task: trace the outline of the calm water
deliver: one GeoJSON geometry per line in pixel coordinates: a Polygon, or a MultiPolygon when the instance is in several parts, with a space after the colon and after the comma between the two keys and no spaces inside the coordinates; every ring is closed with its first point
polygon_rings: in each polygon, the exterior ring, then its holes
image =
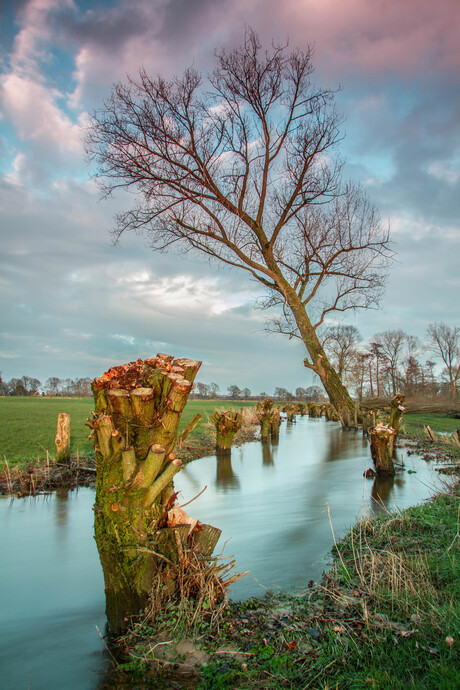
{"type": "Polygon", "coordinates": [[[4,690],[73,690],[95,689],[108,666],[103,645],[95,626],[104,634],[105,618],[104,585],[96,545],[92,535],[94,491],[90,489],[24,499],[0,498],[0,687],[4,690]]]}
{"type": "MultiPolygon", "coordinates": [[[[236,584],[231,592],[234,598],[262,595],[267,588],[301,586],[320,575],[327,563],[332,540],[328,509],[336,536],[341,536],[357,517],[371,511],[406,507],[419,502],[435,491],[435,479],[428,465],[416,456],[399,455],[406,465],[406,472],[378,485],[362,477],[363,470],[371,464],[367,443],[359,432],[342,432],[338,424],[301,417],[296,424],[282,426],[278,447],[253,442],[233,451],[231,459],[204,458],[191,464],[177,476],[175,483],[182,502],[188,501],[206,486],[205,492],[186,509],[189,514],[223,529],[220,549],[228,539],[224,554],[236,557],[239,570],[250,570],[251,574],[236,584]]],[[[103,634],[105,625],[103,579],[93,535],[93,489],[81,490],[49,496],[16,500],[0,497],[0,687],[5,690],[96,689],[109,665],[96,625],[103,634]]]]}

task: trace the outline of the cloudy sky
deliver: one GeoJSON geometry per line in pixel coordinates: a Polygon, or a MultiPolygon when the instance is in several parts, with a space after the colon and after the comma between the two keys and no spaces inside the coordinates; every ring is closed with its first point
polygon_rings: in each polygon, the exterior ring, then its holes
{"type": "Polygon", "coordinates": [[[224,392],[230,383],[248,387],[254,392],[310,385],[314,380],[301,363],[305,354],[300,343],[264,334],[263,315],[253,307],[262,290],[241,273],[218,269],[201,260],[151,253],[140,236],[126,235],[115,248],[109,235],[115,213],[132,205],[125,193],[102,202],[83,154],[81,124],[111,91],[112,84],[136,72],[141,64],[152,74],[174,75],[193,63],[198,69],[213,67],[213,48],[241,43],[245,24],[253,26],[264,40],[289,38],[291,46],[315,45],[315,82],[329,88],[342,87],[336,102],[345,117],[343,151],[347,176],[360,181],[390,226],[397,255],[381,310],[348,315],[346,323],[355,323],[365,339],[382,330],[399,328],[422,337],[429,322],[438,321],[460,326],[459,288],[460,224],[460,2],[452,0],[167,0],[0,0],[0,146],[1,318],[0,369],[4,379],[26,374],[45,381],[48,376],[71,377],[100,375],[108,366],[162,352],[204,360],[199,380],[218,383],[224,392]]]}

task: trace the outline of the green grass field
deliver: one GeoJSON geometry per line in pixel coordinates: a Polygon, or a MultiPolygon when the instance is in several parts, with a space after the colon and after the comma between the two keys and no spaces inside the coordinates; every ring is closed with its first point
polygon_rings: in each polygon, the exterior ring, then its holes
{"type": "Polygon", "coordinates": [[[421,435],[425,435],[424,427],[429,425],[434,432],[443,433],[454,433],[460,426],[460,419],[450,418],[442,414],[405,414],[404,417],[405,430],[408,434],[421,435]]]}
{"type": "MultiPolygon", "coordinates": [[[[6,458],[10,466],[21,464],[46,457],[48,451],[50,457],[55,455],[54,437],[56,433],[58,413],[70,413],[71,425],[71,454],[75,456],[78,452],[81,456],[93,455],[92,443],[86,439],[89,431],[84,422],[91,414],[93,407],[93,398],[38,398],[16,397],[0,397],[0,464],[6,458]]],[[[255,404],[243,401],[189,401],[182,416],[180,430],[184,427],[197,412],[204,418],[192,433],[196,435],[204,432],[208,416],[216,409],[238,408],[255,404]]]]}
{"type": "MultiPolygon", "coordinates": [[[[71,418],[71,455],[79,454],[82,456],[93,455],[92,443],[87,440],[88,430],[85,423],[93,408],[93,398],[48,398],[0,397],[0,463],[5,457],[10,465],[26,463],[32,460],[46,459],[47,451],[51,457],[55,455],[54,437],[56,433],[57,417],[60,412],[70,413],[71,418]]],[[[194,401],[187,404],[181,419],[181,430],[195,414],[200,413],[203,419],[193,432],[192,437],[205,433],[205,425],[209,417],[215,409],[238,408],[245,406],[253,406],[254,402],[238,401],[194,401]]],[[[404,419],[407,434],[424,435],[424,426],[430,425],[433,431],[454,433],[460,426],[460,420],[445,417],[441,414],[405,414],[404,419]]]]}

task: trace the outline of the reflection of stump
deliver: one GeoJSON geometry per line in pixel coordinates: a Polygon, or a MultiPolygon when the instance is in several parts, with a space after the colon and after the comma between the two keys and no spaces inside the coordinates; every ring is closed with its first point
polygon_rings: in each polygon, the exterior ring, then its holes
{"type": "Polygon", "coordinates": [[[273,454],[271,444],[269,440],[264,439],[262,442],[262,462],[264,466],[270,466],[274,464],[273,454]]]}
{"type": "Polygon", "coordinates": [[[95,437],[97,476],[95,511],[95,534],[105,580],[107,618],[112,632],[121,632],[127,627],[130,616],[140,613],[146,604],[153,585],[159,578],[168,592],[174,593],[178,564],[182,563],[186,549],[197,548],[207,556],[211,554],[221,531],[199,523],[174,507],[175,497],[172,479],[184,464],[173,453],[181,415],[201,362],[176,359],[165,354],[149,360],[140,360],[111,369],[92,383],[96,410],[89,424],[95,437]]]}
{"type": "Polygon", "coordinates": [[[59,463],[64,463],[68,464],[70,460],[70,414],[66,413],[58,413],[57,431],[55,439],[56,453],[56,461],[59,463]]]}
{"type": "Polygon", "coordinates": [[[232,465],[231,454],[219,456],[216,460],[216,486],[225,490],[235,489],[239,490],[240,484],[238,477],[233,470],[232,465]]]}
{"type": "Polygon", "coordinates": [[[216,410],[211,417],[211,419],[215,425],[216,429],[216,453],[220,455],[231,453],[231,448],[234,436],[240,429],[242,425],[242,413],[233,410],[225,411],[216,410]]]}
{"type": "Polygon", "coordinates": [[[375,466],[378,475],[394,475],[395,473],[393,462],[394,430],[390,427],[379,423],[372,431],[370,437],[370,446],[371,456],[375,466]]]}

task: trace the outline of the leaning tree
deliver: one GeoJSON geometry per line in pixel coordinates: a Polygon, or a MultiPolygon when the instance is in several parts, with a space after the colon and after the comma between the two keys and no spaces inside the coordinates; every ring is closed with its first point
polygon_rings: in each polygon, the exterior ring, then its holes
{"type": "Polygon", "coordinates": [[[275,330],[302,339],[308,352],[304,365],[318,374],[336,409],[353,408],[349,394],[327,357],[315,331],[331,312],[376,306],[384,286],[389,258],[388,231],[382,228],[377,212],[359,187],[342,180],[342,163],[336,149],[341,137],[341,119],[334,108],[334,92],[317,88],[312,84],[312,50],[290,50],[288,45],[275,45],[263,52],[257,33],[248,28],[243,45],[231,51],[216,51],[216,68],[205,79],[194,69],[188,69],[180,76],[169,81],[161,77],[152,78],[142,69],[125,83],[119,83],[88,125],[86,145],[90,160],[95,160],[104,195],[120,187],[138,193],[134,207],[117,217],[116,238],[128,229],[147,233],[152,249],[161,251],[174,247],[201,252],[213,259],[246,271],[268,290],[269,306],[278,305],[282,318],[276,319],[275,330]]]}

